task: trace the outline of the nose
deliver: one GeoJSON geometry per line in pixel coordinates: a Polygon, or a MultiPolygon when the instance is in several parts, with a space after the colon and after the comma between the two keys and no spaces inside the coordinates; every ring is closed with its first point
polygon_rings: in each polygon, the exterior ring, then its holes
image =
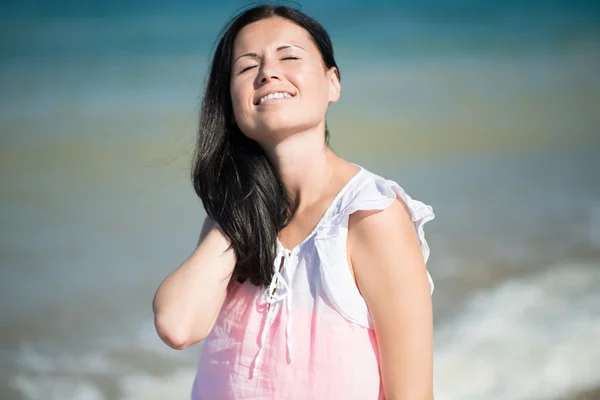
{"type": "Polygon", "coordinates": [[[258,82],[263,85],[273,80],[280,80],[280,74],[271,62],[265,62],[261,67],[259,73],[257,77],[258,82]]]}

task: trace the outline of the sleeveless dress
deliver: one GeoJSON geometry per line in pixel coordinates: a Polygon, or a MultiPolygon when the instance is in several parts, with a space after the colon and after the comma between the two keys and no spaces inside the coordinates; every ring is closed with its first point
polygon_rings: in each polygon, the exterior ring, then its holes
{"type": "MultiPolygon", "coordinates": [[[[340,191],[314,229],[301,244],[290,250],[284,248],[278,240],[273,279],[268,288],[259,288],[248,282],[232,285],[210,335],[204,340],[192,391],[192,400],[372,400],[383,399],[376,340],[366,303],[360,294],[348,267],[346,245],[349,215],[359,210],[381,210],[387,208],[397,198],[405,203],[410,212],[425,261],[429,255],[429,248],[424,237],[423,225],[435,217],[431,207],[411,198],[397,183],[383,178],[362,168],[340,191]]],[[[430,287],[433,293],[433,283],[428,272],[430,287]]]]}

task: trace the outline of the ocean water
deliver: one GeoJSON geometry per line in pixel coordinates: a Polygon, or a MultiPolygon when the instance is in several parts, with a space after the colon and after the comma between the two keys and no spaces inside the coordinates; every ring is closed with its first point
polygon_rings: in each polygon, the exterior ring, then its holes
{"type": "MultiPolygon", "coordinates": [[[[579,391],[599,386],[600,338],[600,83],[600,13],[595,1],[483,2],[430,0],[418,2],[301,2],[305,11],[321,20],[332,35],[342,73],[343,97],[327,114],[334,151],[398,182],[414,197],[434,206],[437,218],[425,227],[432,251],[429,268],[434,280],[436,399],[570,399],[579,391]]],[[[4,399],[188,399],[200,344],[177,353],[160,342],[152,326],[151,300],[158,285],[193,249],[204,214],[188,180],[188,168],[210,48],[224,20],[246,3],[237,1],[211,2],[54,2],[20,1],[0,5],[0,397],[4,399]]]]}

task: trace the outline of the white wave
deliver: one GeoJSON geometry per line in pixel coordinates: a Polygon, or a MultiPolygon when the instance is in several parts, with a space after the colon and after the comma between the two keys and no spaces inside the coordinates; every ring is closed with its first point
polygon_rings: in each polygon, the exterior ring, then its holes
{"type": "Polygon", "coordinates": [[[170,350],[156,335],[152,322],[142,324],[131,338],[117,337],[104,337],[93,340],[89,347],[83,351],[72,351],[51,346],[43,342],[25,342],[18,347],[15,363],[16,372],[9,376],[8,384],[23,400],[66,400],[101,400],[113,398],[115,389],[121,394],[119,400],[139,400],[189,399],[195,371],[192,367],[195,363],[199,347],[183,351],[170,350]],[[170,366],[162,373],[157,373],[157,366],[164,363],[170,366]],[[139,358],[132,363],[127,361],[128,357],[139,358]],[[143,366],[144,360],[156,365],[143,366]]]}
{"type": "Polygon", "coordinates": [[[146,375],[131,375],[126,377],[121,380],[121,388],[124,394],[121,400],[163,400],[167,399],[180,400],[185,400],[190,399],[191,392],[195,371],[194,369],[183,369],[173,374],[159,378],[146,375]]]}
{"type": "MultiPolygon", "coordinates": [[[[74,376],[57,375],[43,376],[27,374],[19,374],[11,378],[10,385],[25,400],[49,399],[54,400],[103,400],[108,399],[105,392],[91,381],[82,376],[72,375],[74,376]]],[[[182,369],[172,374],[157,377],[149,374],[139,373],[128,374],[121,378],[114,377],[121,392],[120,400],[186,400],[190,398],[191,391],[195,370],[191,369],[182,369]]]]}
{"type": "Polygon", "coordinates": [[[25,400],[52,399],[89,400],[102,400],[106,399],[98,387],[88,382],[82,382],[80,378],[64,376],[60,377],[50,376],[34,376],[18,375],[12,377],[9,383],[25,400]]]}
{"type": "Polygon", "coordinates": [[[443,400],[498,400],[553,399],[564,394],[594,385],[600,384],[600,370],[596,367],[600,362],[600,266],[580,265],[564,265],[528,279],[509,281],[490,291],[474,296],[461,314],[436,330],[435,372],[436,398],[443,400]]]}
{"type": "Polygon", "coordinates": [[[101,374],[110,372],[114,370],[116,366],[105,356],[98,352],[87,352],[83,354],[51,354],[45,353],[31,343],[25,343],[19,347],[18,357],[16,361],[17,368],[39,374],[49,373],[76,374],[84,372],[89,373],[101,374]]]}
{"type": "MultiPolygon", "coordinates": [[[[600,383],[600,371],[595,366],[600,363],[600,266],[582,265],[564,265],[532,277],[505,282],[496,288],[473,297],[461,314],[436,327],[435,368],[436,400],[509,400],[550,399],[600,383]]],[[[120,400],[189,399],[195,369],[189,360],[197,358],[198,347],[187,353],[170,351],[157,339],[150,324],[144,324],[131,339],[105,338],[86,350],[77,354],[33,344],[21,346],[17,354],[16,372],[10,379],[10,385],[26,400],[42,399],[101,400],[112,396],[102,384],[108,382],[121,393],[120,400]],[[152,354],[151,362],[168,362],[171,367],[163,374],[159,374],[150,366],[143,369],[113,356],[115,350],[139,351],[141,356],[152,354]]]]}

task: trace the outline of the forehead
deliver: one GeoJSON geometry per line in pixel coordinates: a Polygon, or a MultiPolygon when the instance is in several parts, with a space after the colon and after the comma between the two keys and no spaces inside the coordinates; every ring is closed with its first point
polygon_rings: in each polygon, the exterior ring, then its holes
{"type": "Polygon", "coordinates": [[[257,52],[270,47],[277,47],[284,44],[291,44],[300,46],[309,51],[309,48],[316,48],[309,34],[306,30],[287,19],[279,17],[270,17],[250,24],[241,29],[235,39],[234,46],[234,56],[250,51],[257,52]]]}

